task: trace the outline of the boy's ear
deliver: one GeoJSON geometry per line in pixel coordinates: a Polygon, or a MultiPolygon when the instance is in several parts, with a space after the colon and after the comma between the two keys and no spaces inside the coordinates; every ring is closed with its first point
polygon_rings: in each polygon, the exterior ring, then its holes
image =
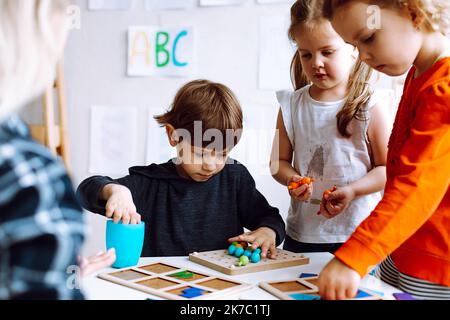
{"type": "Polygon", "coordinates": [[[167,135],[171,146],[174,147],[178,145],[179,139],[175,129],[172,125],[168,124],[165,126],[167,135]]]}

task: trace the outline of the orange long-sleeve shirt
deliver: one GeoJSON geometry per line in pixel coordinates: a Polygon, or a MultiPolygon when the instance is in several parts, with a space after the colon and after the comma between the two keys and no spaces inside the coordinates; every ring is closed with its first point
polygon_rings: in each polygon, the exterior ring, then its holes
{"type": "Polygon", "coordinates": [[[450,58],[443,58],[417,78],[413,78],[415,67],[411,69],[408,75],[389,144],[387,167],[387,181],[383,198],[369,217],[357,228],[352,236],[335,254],[337,258],[363,276],[390,254],[400,272],[441,285],[450,286],[450,100],[450,58]]]}

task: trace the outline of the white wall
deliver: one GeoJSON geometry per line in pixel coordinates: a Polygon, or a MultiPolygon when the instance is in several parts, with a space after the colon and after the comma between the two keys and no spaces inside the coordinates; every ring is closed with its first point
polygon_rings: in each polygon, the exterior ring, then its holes
{"type": "MultiPolygon", "coordinates": [[[[90,108],[94,105],[102,105],[114,108],[123,108],[136,107],[139,111],[137,150],[137,163],[130,163],[129,166],[148,164],[146,156],[148,109],[156,109],[162,112],[169,106],[178,88],[188,81],[197,78],[204,78],[226,84],[235,92],[242,104],[247,124],[265,130],[274,129],[278,108],[274,90],[258,90],[258,49],[259,39],[258,18],[267,15],[289,15],[290,4],[274,5],[258,5],[252,0],[243,6],[210,8],[195,8],[185,11],[173,11],[155,12],[145,11],[139,0],[136,9],[128,11],[87,11],[87,0],[76,0],[75,3],[82,8],[81,30],[72,30],[66,52],[65,63],[67,94],[69,110],[69,130],[74,182],[77,185],[85,178],[92,174],[88,171],[90,135],[90,108]],[[126,77],[127,57],[127,28],[134,25],[193,26],[196,33],[198,69],[196,75],[189,79],[183,78],[134,78],[126,77]]],[[[286,216],[290,201],[285,188],[272,179],[268,171],[262,172],[257,165],[248,165],[258,187],[272,205],[278,207],[282,215],[286,216]]],[[[85,254],[93,254],[104,247],[104,218],[89,214],[91,234],[86,245],[85,254]]],[[[271,137],[258,141],[264,150],[259,160],[263,163],[268,163],[271,137]]],[[[384,88],[392,88],[391,81],[385,79],[380,86],[384,88]]],[[[243,154],[249,145],[244,142],[240,147],[243,154]]],[[[160,135],[151,139],[165,139],[162,130],[160,135]]],[[[237,158],[247,165],[246,159],[237,158]]],[[[127,168],[122,168],[125,175],[127,168]]]]}

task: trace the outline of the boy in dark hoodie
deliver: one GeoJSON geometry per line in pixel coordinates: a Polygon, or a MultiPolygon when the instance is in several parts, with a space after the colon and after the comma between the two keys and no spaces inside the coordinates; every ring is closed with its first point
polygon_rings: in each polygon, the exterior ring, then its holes
{"type": "Polygon", "coordinates": [[[262,194],[256,189],[254,180],[243,165],[227,156],[240,139],[242,130],[242,111],[239,103],[231,90],[224,85],[203,80],[198,80],[189,83],[180,89],[171,108],[166,114],[155,117],[159,124],[165,127],[171,146],[177,148],[178,157],[162,164],[155,164],[145,167],[131,167],[128,176],[115,180],[108,177],[96,176],[87,179],[78,187],[77,194],[83,207],[90,211],[101,214],[118,222],[135,224],[141,222],[141,216],[146,224],[146,234],[142,256],[185,256],[193,252],[223,249],[227,246],[227,242],[244,241],[251,243],[253,248],[261,247],[261,257],[276,257],[276,248],[285,238],[285,224],[277,209],[270,206],[262,194]],[[244,233],[244,227],[252,231],[244,233]]]}

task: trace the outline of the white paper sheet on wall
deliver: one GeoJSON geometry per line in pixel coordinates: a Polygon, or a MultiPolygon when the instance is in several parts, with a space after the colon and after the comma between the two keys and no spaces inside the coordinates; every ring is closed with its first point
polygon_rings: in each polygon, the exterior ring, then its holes
{"type": "Polygon", "coordinates": [[[166,133],[165,128],[161,128],[157,122],[155,121],[154,116],[162,113],[160,109],[149,109],[148,114],[149,119],[148,123],[147,134],[146,164],[159,163],[164,163],[171,159],[176,157],[176,149],[170,146],[166,133]]]}
{"type": "Polygon", "coordinates": [[[116,108],[101,106],[93,106],[91,110],[90,156],[89,172],[93,174],[127,174],[128,168],[136,164],[137,119],[137,108],[116,108]]]}
{"type": "Polygon", "coordinates": [[[275,135],[276,123],[278,112],[278,108],[276,105],[272,106],[266,106],[254,104],[245,105],[244,122],[244,128],[241,140],[231,153],[231,157],[239,161],[243,164],[256,176],[265,176],[270,175],[269,163],[273,140],[275,135]]]}
{"type": "Polygon", "coordinates": [[[89,10],[128,10],[132,8],[133,0],[89,0],[89,2],[88,6],[89,10]]]}
{"type": "Polygon", "coordinates": [[[178,77],[190,77],[195,71],[195,52],[194,31],[192,27],[173,27],[167,28],[152,26],[135,26],[129,27],[128,36],[128,76],[155,76],[178,77]]]}
{"type": "Polygon", "coordinates": [[[265,90],[275,90],[288,89],[292,88],[290,77],[290,65],[296,49],[294,45],[289,41],[287,33],[289,26],[290,20],[288,16],[261,16],[259,22],[260,27],[259,67],[259,88],[265,90]]]}
{"type": "Polygon", "coordinates": [[[247,2],[247,0],[200,0],[200,6],[222,6],[239,5],[243,4],[247,2]]]}
{"type": "Polygon", "coordinates": [[[195,0],[146,0],[145,3],[146,10],[163,10],[182,9],[193,8],[195,4],[195,0]]]}

